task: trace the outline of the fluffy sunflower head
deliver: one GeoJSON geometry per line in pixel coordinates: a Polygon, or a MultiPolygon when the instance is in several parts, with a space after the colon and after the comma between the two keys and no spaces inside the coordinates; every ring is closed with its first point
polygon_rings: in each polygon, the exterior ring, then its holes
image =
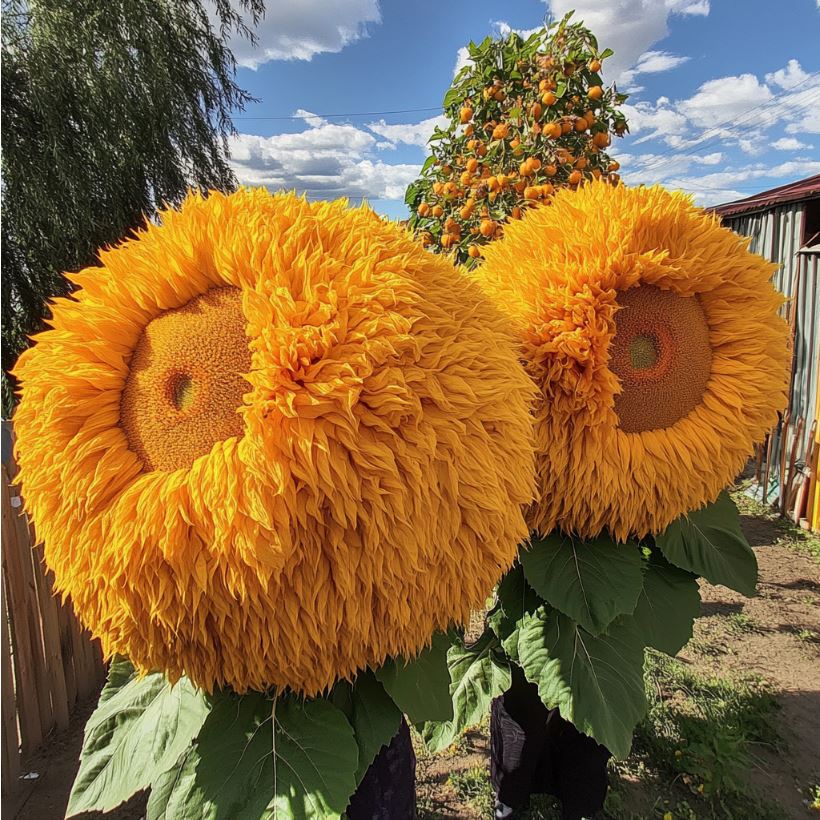
{"type": "Polygon", "coordinates": [[[74,297],[55,301],[50,329],[21,358],[15,372],[22,386],[15,424],[23,494],[60,591],[70,595],[81,618],[102,641],[107,653],[125,653],[140,669],[164,669],[172,679],[185,674],[207,690],[226,683],[239,691],[277,686],[312,694],[390,656],[417,654],[436,629],[464,621],[511,562],[526,528],[520,508],[532,498],[531,389],[506,322],[471,281],[368,210],[253,191],[192,197],[122,245],[100,253],[101,266],[78,273],[74,297]]]}
{"type": "Polygon", "coordinates": [[[607,529],[618,539],[660,531],[678,516],[713,500],[741,469],[755,442],[762,439],[785,403],[789,356],[787,326],[777,313],[783,299],[769,283],[774,266],[747,250],[748,242],[720,225],[718,219],[693,206],[687,197],[658,188],[629,188],[594,182],[575,191],[563,190],[547,205],[506,226],[504,238],[486,248],[486,261],[475,273],[483,287],[513,318],[526,366],[539,391],[535,420],[538,498],[529,515],[530,527],[544,533],[558,527],[587,538],[607,529]]]}

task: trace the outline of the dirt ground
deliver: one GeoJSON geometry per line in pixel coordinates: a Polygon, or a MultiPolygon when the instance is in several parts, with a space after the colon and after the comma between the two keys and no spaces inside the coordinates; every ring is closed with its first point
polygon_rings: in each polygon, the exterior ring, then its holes
{"type": "MultiPolygon", "coordinates": [[[[702,616],[697,623],[694,637],[680,655],[682,662],[704,676],[718,675],[724,678],[760,676],[777,701],[776,730],[781,740],[776,746],[756,745],[746,775],[750,790],[778,808],[775,815],[785,818],[818,817],[808,809],[808,788],[820,782],[820,560],[799,547],[779,523],[769,516],[743,515],[744,530],[758,557],[760,581],[756,598],[747,599],[724,588],[702,584],[702,616]]],[[[457,745],[434,757],[419,751],[417,768],[419,816],[431,820],[474,820],[492,816],[487,780],[488,754],[486,726],[467,733],[457,745]]],[[[94,704],[86,704],[76,713],[71,731],[51,737],[40,754],[24,767],[39,777],[22,782],[15,795],[3,802],[3,816],[23,820],[58,820],[63,817],[82,742],[82,727],[94,704]]],[[[623,787],[617,811],[607,810],[606,816],[620,818],[733,816],[701,812],[696,794],[677,804],[671,798],[671,814],[653,791],[652,779],[643,780],[614,771],[613,789],[623,787]],[[678,805],[685,805],[688,813],[679,813],[678,805]]],[[[138,799],[105,817],[115,820],[139,820],[145,800],[138,799]]],[[[529,812],[532,819],[557,817],[552,807],[529,812]]],[[[751,809],[744,818],[760,817],[751,809]]],[[[88,820],[103,815],[83,815],[88,820]]]]}

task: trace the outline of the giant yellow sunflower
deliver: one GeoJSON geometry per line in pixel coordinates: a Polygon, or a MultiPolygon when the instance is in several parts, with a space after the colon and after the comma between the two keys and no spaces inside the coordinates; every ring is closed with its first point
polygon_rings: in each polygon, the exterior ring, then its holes
{"type": "Polygon", "coordinates": [[[588,538],[606,529],[620,539],[660,531],[679,515],[712,501],[741,468],[755,443],[763,438],[785,403],[789,356],[786,324],[777,314],[782,301],[769,282],[774,266],[747,250],[747,241],[721,226],[718,219],[693,206],[688,198],[656,187],[631,189],[594,182],[575,191],[560,191],[550,205],[530,211],[524,220],[507,225],[503,239],[485,248],[486,261],[475,273],[483,287],[512,317],[528,371],[539,390],[535,419],[538,497],[528,517],[532,528],[546,534],[555,527],[588,538]]]}
{"type": "Polygon", "coordinates": [[[70,595],[80,616],[109,652],[126,654],[140,669],[164,669],[172,679],[185,674],[206,690],[227,683],[239,691],[277,686],[311,694],[389,656],[411,657],[428,643],[434,630],[465,620],[512,561],[526,529],[520,508],[532,498],[531,389],[506,322],[471,281],[370,211],[254,191],[193,197],[123,244],[100,254],[101,265],[72,277],[80,289],[54,303],[52,325],[21,358],[15,372],[22,386],[16,428],[23,495],[61,592],[70,595]]]}

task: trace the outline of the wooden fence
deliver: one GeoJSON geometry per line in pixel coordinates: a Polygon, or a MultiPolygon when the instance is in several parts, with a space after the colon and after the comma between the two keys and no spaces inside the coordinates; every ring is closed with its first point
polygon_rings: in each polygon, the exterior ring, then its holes
{"type": "Polygon", "coordinates": [[[15,468],[10,457],[2,466],[2,661],[2,772],[3,792],[13,790],[25,758],[37,749],[52,730],[67,728],[75,703],[96,693],[105,675],[100,647],[80,625],[69,604],[62,604],[53,594],[51,573],[44,570],[42,551],[22,510],[21,499],[12,482],[15,468]]]}

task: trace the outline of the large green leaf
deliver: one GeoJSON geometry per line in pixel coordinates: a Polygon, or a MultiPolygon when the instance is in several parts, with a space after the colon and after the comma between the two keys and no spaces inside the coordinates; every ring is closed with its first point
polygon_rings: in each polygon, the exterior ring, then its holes
{"type": "Polygon", "coordinates": [[[542,701],[550,708],[558,707],[561,715],[583,732],[607,747],[616,756],[625,757],[629,754],[634,727],[646,711],[643,679],[643,642],[631,616],[623,616],[612,623],[606,633],[594,636],[563,614],[543,608],[523,619],[518,641],[519,661],[527,678],[537,684],[542,701]]]}
{"type": "Polygon", "coordinates": [[[128,661],[118,660],[112,665],[108,682],[101,697],[100,704],[87,722],[79,770],[69,799],[67,817],[86,811],[109,811],[143,789],[173,764],[199,731],[209,711],[207,699],[184,677],[173,686],[158,672],[141,678],[135,677],[128,661]]]}
{"type": "Polygon", "coordinates": [[[405,662],[401,658],[389,660],[374,673],[395,703],[409,718],[412,723],[422,723],[428,721],[448,721],[454,716],[449,690],[450,679],[447,662],[447,653],[453,641],[446,633],[434,633],[431,645],[410,662],[405,662]]]}
{"type": "Polygon", "coordinates": [[[693,623],[700,610],[700,596],[696,576],[669,564],[658,552],[653,552],[644,575],[644,583],[634,613],[635,622],[641,632],[645,644],[673,656],[688,642],[692,635],[693,623]]]}
{"type": "Polygon", "coordinates": [[[524,614],[528,612],[533,612],[542,602],[538,595],[526,581],[522,565],[518,563],[502,577],[496,592],[496,603],[487,616],[487,622],[496,634],[502,641],[506,639],[513,633],[524,614]]]}
{"type": "Polygon", "coordinates": [[[453,720],[439,722],[429,722],[423,727],[422,734],[428,747],[433,751],[438,751],[448,746],[467,728],[480,722],[488,712],[492,699],[506,691],[511,686],[511,672],[509,663],[504,656],[498,637],[491,630],[486,630],[477,642],[468,647],[458,643],[451,647],[448,653],[448,663],[451,682],[450,693],[453,706],[453,720]]]}
{"type": "Polygon", "coordinates": [[[716,501],[699,510],[680,517],[669,525],[665,531],[655,536],[655,542],[670,562],[681,568],[702,576],[714,584],[721,584],[749,596],[753,595],[757,581],[757,560],[741,530],[738,510],[728,493],[722,492],[716,501]]]}
{"type": "Polygon", "coordinates": [[[149,799],[147,820],[260,820],[271,817],[293,820],[315,820],[341,817],[355,788],[358,751],[352,728],[343,712],[325,699],[302,700],[291,694],[270,697],[260,693],[251,693],[241,696],[225,693],[217,697],[196,742],[180,757],[178,765],[157,781],[149,799]]]}
{"type": "Polygon", "coordinates": [[[375,677],[372,671],[366,670],[358,675],[354,683],[340,682],[334,688],[331,694],[331,701],[344,712],[353,728],[359,752],[356,782],[360,783],[366,771],[381,749],[389,743],[399,730],[402,718],[402,714],[382,685],[375,677]]]}
{"type": "Polygon", "coordinates": [[[530,549],[522,550],[520,557],[526,579],[533,588],[545,601],[577,622],[591,634],[600,634],[618,615],[630,613],[634,610],[642,584],[642,563],[638,546],[632,542],[618,544],[605,536],[585,542],[557,532],[540,539],[534,538],[530,549]]]}

